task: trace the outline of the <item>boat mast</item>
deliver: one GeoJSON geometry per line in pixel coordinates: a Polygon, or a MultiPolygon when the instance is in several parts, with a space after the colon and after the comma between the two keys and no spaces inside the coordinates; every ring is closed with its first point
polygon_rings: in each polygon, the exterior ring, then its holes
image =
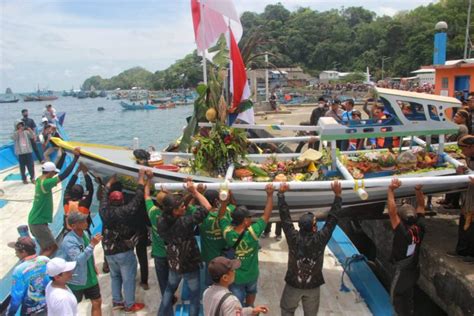
{"type": "MultiPolygon", "coordinates": [[[[204,6],[203,1],[205,0],[201,0],[199,1],[200,7],[200,28],[201,38],[204,38],[205,35],[205,31],[204,26],[205,25],[204,20],[204,6]]],[[[203,78],[204,84],[208,85],[207,84],[207,70],[206,53],[206,49],[203,49],[202,51],[203,67],[203,78]]]]}

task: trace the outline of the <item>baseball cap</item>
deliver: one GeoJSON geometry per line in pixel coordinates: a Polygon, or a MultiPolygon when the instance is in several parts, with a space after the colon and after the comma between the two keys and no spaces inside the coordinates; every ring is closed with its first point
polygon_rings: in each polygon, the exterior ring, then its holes
{"type": "Polygon", "coordinates": [[[408,220],[411,216],[411,218],[415,218],[416,216],[416,209],[412,205],[405,203],[398,208],[398,213],[402,220],[408,220]]]}
{"type": "Polygon", "coordinates": [[[232,223],[233,225],[237,225],[241,224],[244,219],[252,216],[250,212],[247,208],[246,206],[239,206],[235,208],[231,215],[232,219],[232,223]]]}
{"type": "Polygon", "coordinates": [[[57,166],[52,162],[45,162],[42,166],[42,170],[45,172],[54,172],[58,173],[61,171],[55,167],[57,166]]]}
{"type": "Polygon", "coordinates": [[[52,259],[47,263],[46,271],[49,276],[52,277],[56,276],[64,272],[70,271],[74,270],[76,266],[76,261],[68,262],[61,258],[57,257],[56,257],[52,259]]]}
{"type": "Polygon", "coordinates": [[[301,231],[310,232],[313,230],[313,226],[315,222],[315,218],[314,214],[307,212],[309,213],[304,214],[299,218],[298,223],[299,227],[301,231]]]}
{"type": "Polygon", "coordinates": [[[36,245],[32,238],[30,237],[24,236],[26,237],[19,237],[17,241],[15,242],[11,242],[7,243],[8,247],[16,249],[16,250],[25,251],[29,253],[34,253],[36,250],[36,245]]]}
{"type": "Polygon", "coordinates": [[[67,218],[67,221],[69,225],[72,225],[78,223],[87,221],[88,216],[82,213],[77,211],[72,211],[74,212],[70,212],[67,218]]]}
{"type": "Polygon", "coordinates": [[[48,119],[45,117],[42,118],[42,123],[48,122],[48,119]]]}
{"type": "Polygon", "coordinates": [[[223,275],[227,273],[231,270],[235,270],[239,268],[241,266],[241,262],[236,259],[232,260],[221,256],[213,259],[209,262],[208,269],[211,278],[214,282],[218,282],[223,275]]]}

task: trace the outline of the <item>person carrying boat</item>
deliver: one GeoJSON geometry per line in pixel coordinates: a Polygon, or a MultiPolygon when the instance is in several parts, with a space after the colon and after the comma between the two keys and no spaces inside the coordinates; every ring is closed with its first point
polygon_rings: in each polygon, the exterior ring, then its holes
{"type": "MultiPolygon", "coordinates": [[[[157,224],[158,218],[162,216],[163,212],[163,199],[168,193],[164,191],[157,192],[156,199],[157,205],[154,204],[150,193],[150,188],[152,184],[153,173],[150,169],[146,171],[147,180],[145,186],[144,194],[146,209],[151,225],[151,248],[152,246],[151,254],[154,260],[156,274],[162,298],[169,280],[169,266],[167,258],[166,249],[164,241],[158,233],[157,230],[157,224]]],[[[177,301],[177,297],[173,295],[173,304],[177,301]]]]}
{"type": "Polygon", "coordinates": [[[43,141],[44,139],[42,146],[44,158],[45,161],[51,161],[50,155],[56,151],[61,152],[60,148],[55,145],[51,140],[52,137],[56,137],[60,138],[60,136],[58,132],[57,133],[56,125],[52,123],[48,123],[43,130],[42,134],[43,136],[43,141]]]}
{"type": "Polygon", "coordinates": [[[250,211],[243,205],[237,206],[231,215],[231,220],[223,216],[222,212],[223,208],[221,206],[219,225],[223,233],[227,246],[235,251],[235,258],[241,260],[241,266],[236,271],[235,282],[229,287],[232,292],[244,306],[253,306],[256,298],[259,273],[258,253],[260,248],[259,243],[259,238],[263,233],[270,218],[273,207],[273,195],[274,189],[272,185],[268,184],[265,189],[267,197],[263,215],[256,222],[252,223],[252,217],[250,211]]]}
{"type": "Polygon", "coordinates": [[[194,230],[195,226],[201,224],[207,216],[212,207],[206,199],[197,189],[194,185],[191,179],[187,179],[187,189],[197,201],[200,205],[196,207],[192,214],[186,214],[186,207],[184,199],[173,195],[169,194],[163,199],[163,215],[157,219],[157,232],[164,239],[169,267],[169,279],[158,311],[158,315],[163,316],[174,315],[173,310],[173,297],[182,279],[186,280],[190,291],[190,303],[189,316],[198,316],[200,307],[200,266],[202,261],[197,243],[194,237],[194,230]]]}
{"type": "Polygon", "coordinates": [[[32,145],[32,140],[35,137],[33,133],[30,129],[26,129],[23,121],[18,120],[15,126],[16,128],[14,132],[12,137],[14,142],[14,150],[16,155],[18,156],[19,166],[21,177],[24,184],[28,184],[25,172],[27,168],[32,183],[35,184],[35,176],[34,163],[32,153],[33,152],[32,145]]]}
{"type": "Polygon", "coordinates": [[[92,237],[83,231],[88,230],[88,215],[78,212],[71,212],[67,218],[67,223],[71,230],[65,235],[58,252],[60,257],[67,261],[75,261],[76,265],[73,274],[72,279],[67,282],[68,286],[72,291],[78,302],[81,302],[84,297],[91,300],[91,316],[101,316],[101,293],[93,255],[95,246],[99,244],[102,239],[102,235],[98,234],[92,237]]]}
{"type": "Polygon", "coordinates": [[[397,315],[414,315],[414,288],[419,277],[419,261],[420,247],[424,237],[425,231],[425,200],[421,185],[415,186],[416,198],[417,204],[416,208],[409,204],[403,204],[398,208],[395,201],[395,190],[401,186],[402,182],[398,179],[393,179],[388,189],[387,207],[391,225],[394,234],[392,246],[391,260],[393,263],[394,273],[391,284],[390,291],[391,300],[397,315]]]}
{"type": "MultiPolygon", "coordinates": [[[[206,278],[205,283],[208,287],[213,283],[207,268],[211,260],[221,255],[226,246],[226,242],[223,237],[222,232],[219,226],[219,210],[223,210],[224,214],[223,216],[230,220],[231,213],[235,210],[235,202],[233,203],[229,201],[221,201],[219,197],[219,192],[215,190],[207,190],[203,193],[205,197],[212,206],[212,208],[209,213],[199,227],[201,238],[201,256],[205,264],[206,269],[205,274],[206,278]]],[[[232,197],[230,193],[228,197],[232,197]]]]}
{"type": "Polygon", "coordinates": [[[42,162],[42,156],[38,149],[38,147],[36,143],[37,135],[37,128],[35,123],[34,120],[28,117],[28,110],[26,109],[21,110],[22,118],[21,120],[24,122],[26,128],[30,129],[33,133],[35,137],[32,139],[30,139],[32,148],[38,160],[42,162]]]}
{"type": "Polygon", "coordinates": [[[138,242],[138,235],[130,223],[132,223],[137,215],[144,196],[144,181],[145,169],[140,169],[137,184],[135,195],[131,201],[125,204],[124,194],[120,191],[115,191],[110,192],[113,185],[118,181],[115,175],[111,177],[105,186],[102,186],[102,192],[99,209],[99,214],[103,223],[103,239],[102,243],[104,251],[110,271],[112,292],[112,304],[114,310],[118,310],[123,309],[127,312],[135,312],[143,309],[146,305],[135,302],[135,279],[137,272],[137,260],[134,251],[135,246],[138,242]],[[122,289],[124,294],[122,297],[122,289]]]}
{"type": "Polygon", "coordinates": [[[63,165],[66,155],[62,155],[57,166],[52,162],[45,162],[42,166],[42,175],[37,180],[35,186],[35,194],[32,207],[29,213],[28,220],[29,229],[34,237],[35,237],[41,248],[40,254],[49,257],[51,257],[58,248],[56,241],[47,223],[52,223],[53,215],[53,198],[52,189],[62,181],[67,178],[72,171],[80,155],[80,148],[77,147],[73,150],[74,158],[64,171],[57,176],[56,175],[60,172],[59,168],[63,165]]]}
{"type": "MultiPolygon", "coordinates": [[[[463,257],[463,261],[470,263],[474,263],[474,227],[473,223],[474,219],[474,176],[469,178],[471,179],[466,192],[461,193],[461,212],[458,229],[458,239],[454,255],[463,257]]],[[[459,174],[465,174],[474,171],[474,135],[466,135],[458,140],[458,145],[462,150],[463,155],[466,157],[466,163],[467,167],[463,166],[458,167],[455,171],[459,174]]]]}
{"type": "Polygon", "coordinates": [[[87,216],[88,226],[87,230],[89,231],[89,228],[92,222],[90,214],[90,207],[92,203],[93,198],[94,188],[91,177],[88,173],[87,167],[81,163],[67,184],[63,200],[64,216],[64,226],[66,230],[72,230],[67,223],[67,218],[71,212],[79,212],[87,216]],[[82,172],[85,180],[87,194],[84,197],[84,189],[81,184],[76,184],[78,177],[79,172],[82,172]]]}
{"type": "Polygon", "coordinates": [[[45,295],[45,289],[50,280],[46,272],[46,264],[50,261],[48,257],[36,255],[36,244],[29,236],[20,237],[16,242],[8,242],[8,246],[15,249],[16,256],[20,259],[20,263],[13,269],[12,276],[12,285],[10,293],[10,302],[5,315],[12,316],[16,315],[19,309],[21,315],[47,316],[47,307],[45,295]]]}
{"type": "Polygon", "coordinates": [[[286,283],[280,300],[281,316],[287,316],[294,315],[300,301],[302,301],[304,316],[317,315],[319,309],[320,299],[320,286],[325,283],[322,272],[325,248],[330,239],[335,228],[341,212],[342,202],[342,189],[341,185],[337,180],[330,185],[335,195],[334,201],[324,226],[320,231],[317,227],[317,219],[313,213],[308,213],[301,216],[298,221],[299,227],[299,231],[294,227],[289,208],[285,200],[285,194],[289,189],[288,183],[282,183],[278,192],[278,202],[279,214],[288,245],[289,250],[288,259],[288,267],[285,278],[286,283]]]}
{"type": "Polygon", "coordinates": [[[260,313],[266,314],[269,310],[266,306],[246,307],[243,308],[242,305],[238,299],[229,289],[235,279],[236,270],[241,266],[240,261],[235,259],[232,260],[222,256],[218,256],[209,262],[207,274],[208,273],[212,280],[213,284],[204,291],[203,298],[203,303],[204,315],[221,316],[237,315],[237,310],[243,316],[257,315],[260,313]]]}

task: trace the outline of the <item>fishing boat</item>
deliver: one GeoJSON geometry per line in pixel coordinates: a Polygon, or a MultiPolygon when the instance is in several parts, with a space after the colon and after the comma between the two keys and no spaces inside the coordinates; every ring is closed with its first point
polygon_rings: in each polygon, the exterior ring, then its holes
{"type": "Polygon", "coordinates": [[[155,110],[159,107],[153,104],[145,104],[141,103],[137,104],[133,102],[132,104],[121,101],[120,104],[122,106],[123,110],[155,110]]]}
{"type": "Polygon", "coordinates": [[[14,96],[12,97],[4,97],[0,98],[0,103],[17,103],[19,100],[20,99],[14,96]]]}
{"type": "Polygon", "coordinates": [[[38,89],[36,93],[34,93],[24,96],[24,102],[44,101],[50,101],[58,99],[58,98],[54,93],[53,91],[49,90],[40,90],[38,89]]]}
{"type": "MultiPolygon", "coordinates": [[[[286,175],[283,180],[277,180],[275,176],[279,171],[272,172],[265,169],[264,175],[257,176],[260,172],[255,166],[270,161],[279,168],[279,163],[286,165],[296,162],[301,155],[294,153],[272,154],[248,154],[240,168],[248,168],[250,172],[246,179],[236,176],[233,164],[229,166],[225,176],[214,177],[203,173],[193,174],[188,163],[194,159],[193,154],[187,153],[165,152],[156,153],[158,163],[152,168],[154,175],[153,180],[159,190],[162,183],[168,183],[169,189],[182,189],[183,180],[190,176],[197,182],[207,183],[209,188],[233,189],[236,201],[256,210],[261,210],[264,206],[264,187],[267,182],[288,181],[292,189],[287,196],[287,201],[294,209],[323,208],[330,206],[332,202],[332,195],[328,193],[332,179],[337,178],[343,182],[344,206],[367,205],[386,201],[386,188],[394,174],[403,179],[405,185],[399,189],[399,196],[408,197],[414,194],[413,187],[419,183],[423,183],[426,194],[459,191],[467,188],[468,176],[455,176],[455,168],[462,164],[445,152],[444,135],[457,132],[457,126],[446,118],[446,113],[461,105],[457,99],[447,97],[377,88],[378,96],[390,116],[382,120],[365,120],[344,125],[331,118],[322,118],[317,126],[312,127],[296,126],[272,126],[276,129],[311,129],[318,132],[321,144],[326,144],[327,162],[323,163],[315,158],[311,165],[317,164],[316,170],[306,171],[305,175],[286,175]],[[434,153],[437,160],[416,170],[416,162],[411,171],[418,170],[416,174],[399,170],[378,170],[365,174],[355,173],[356,168],[348,162],[351,157],[368,153],[386,154],[386,149],[362,151],[338,152],[335,141],[358,138],[387,137],[408,137],[412,141],[410,146],[394,149],[399,154],[413,151],[434,153]],[[430,144],[428,136],[426,141],[418,139],[422,135],[439,136],[439,144],[430,144]],[[412,110],[411,114],[405,115],[402,111],[403,104],[409,104],[412,110]]],[[[76,146],[82,147],[81,161],[97,175],[105,177],[117,174],[125,181],[136,178],[139,168],[143,167],[134,158],[132,150],[128,148],[66,141],[55,139],[56,144],[69,152],[76,146]]],[[[252,143],[261,143],[291,141],[307,141],[313,136],[305,137],[247,139],[252,143]]],[[[256,129],[261,128],[273,128],[268,126],[236,126],[236,128],[256,129]]]]}

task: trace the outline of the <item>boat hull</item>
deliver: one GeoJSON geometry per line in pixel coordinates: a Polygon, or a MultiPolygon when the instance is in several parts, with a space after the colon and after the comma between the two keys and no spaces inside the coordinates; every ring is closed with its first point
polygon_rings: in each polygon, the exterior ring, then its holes
{"type": "MultiPolygon", "coordinates": [[[[297,190],[286,192],[286,200],[293,212],[304,211],[311,209],[327,210],[332,204],[334,197],[330,190],[297,190]]],[[[96,176],[106,178],[116,174],[120,177],[133,181],[137,178],[139,169],[144,166],[138,165],[122,165],[118,163],[110,161],[104,161],[97,157],[91,157],[83,154],[80,159],[89,169],[96,176]]],[[[383,187],[377,187],[373,188],[366,188],[369,198],[363,201],[353,189],[343,189],[343,201],[345,207],[369,205],[382,203],[386,201],[387,197],[387,188],[383,187]]],[[[238,204],[246,205],[248,208],[259,211],[263,210],[265,206],[265,198],[266,194],[264,190],[239,190],[232,193],[238,204]]],[[[177,182],[182,183],[191,175],[183,173],[166,171],[155,168],[153,168],[154,177],[152,183],[162,183],[177,182]]],[[[466,183],[458,183],[447,185],[434,184],[425,185],[423,189],[426,194],[461,191],[466,189],[466,183]]],[[[414,192],[413,188],[407,187],[401,187],[397,192],[397,198],[408,197],[414,197],[414,192]]],[[[211,183],[219,183],[223,181],[222,179],[198,176],[193,176],[194,182],[211,183]]],[[[453,169],[446,169],[435,173],[440,176],[455,174],[453,169]]],[[[274,200],[275,210],[277,206],[277,200],[275,195],[274,200]]],[[[429,176],[433,174],[427,174],[424,176],[429,176]]]]}

